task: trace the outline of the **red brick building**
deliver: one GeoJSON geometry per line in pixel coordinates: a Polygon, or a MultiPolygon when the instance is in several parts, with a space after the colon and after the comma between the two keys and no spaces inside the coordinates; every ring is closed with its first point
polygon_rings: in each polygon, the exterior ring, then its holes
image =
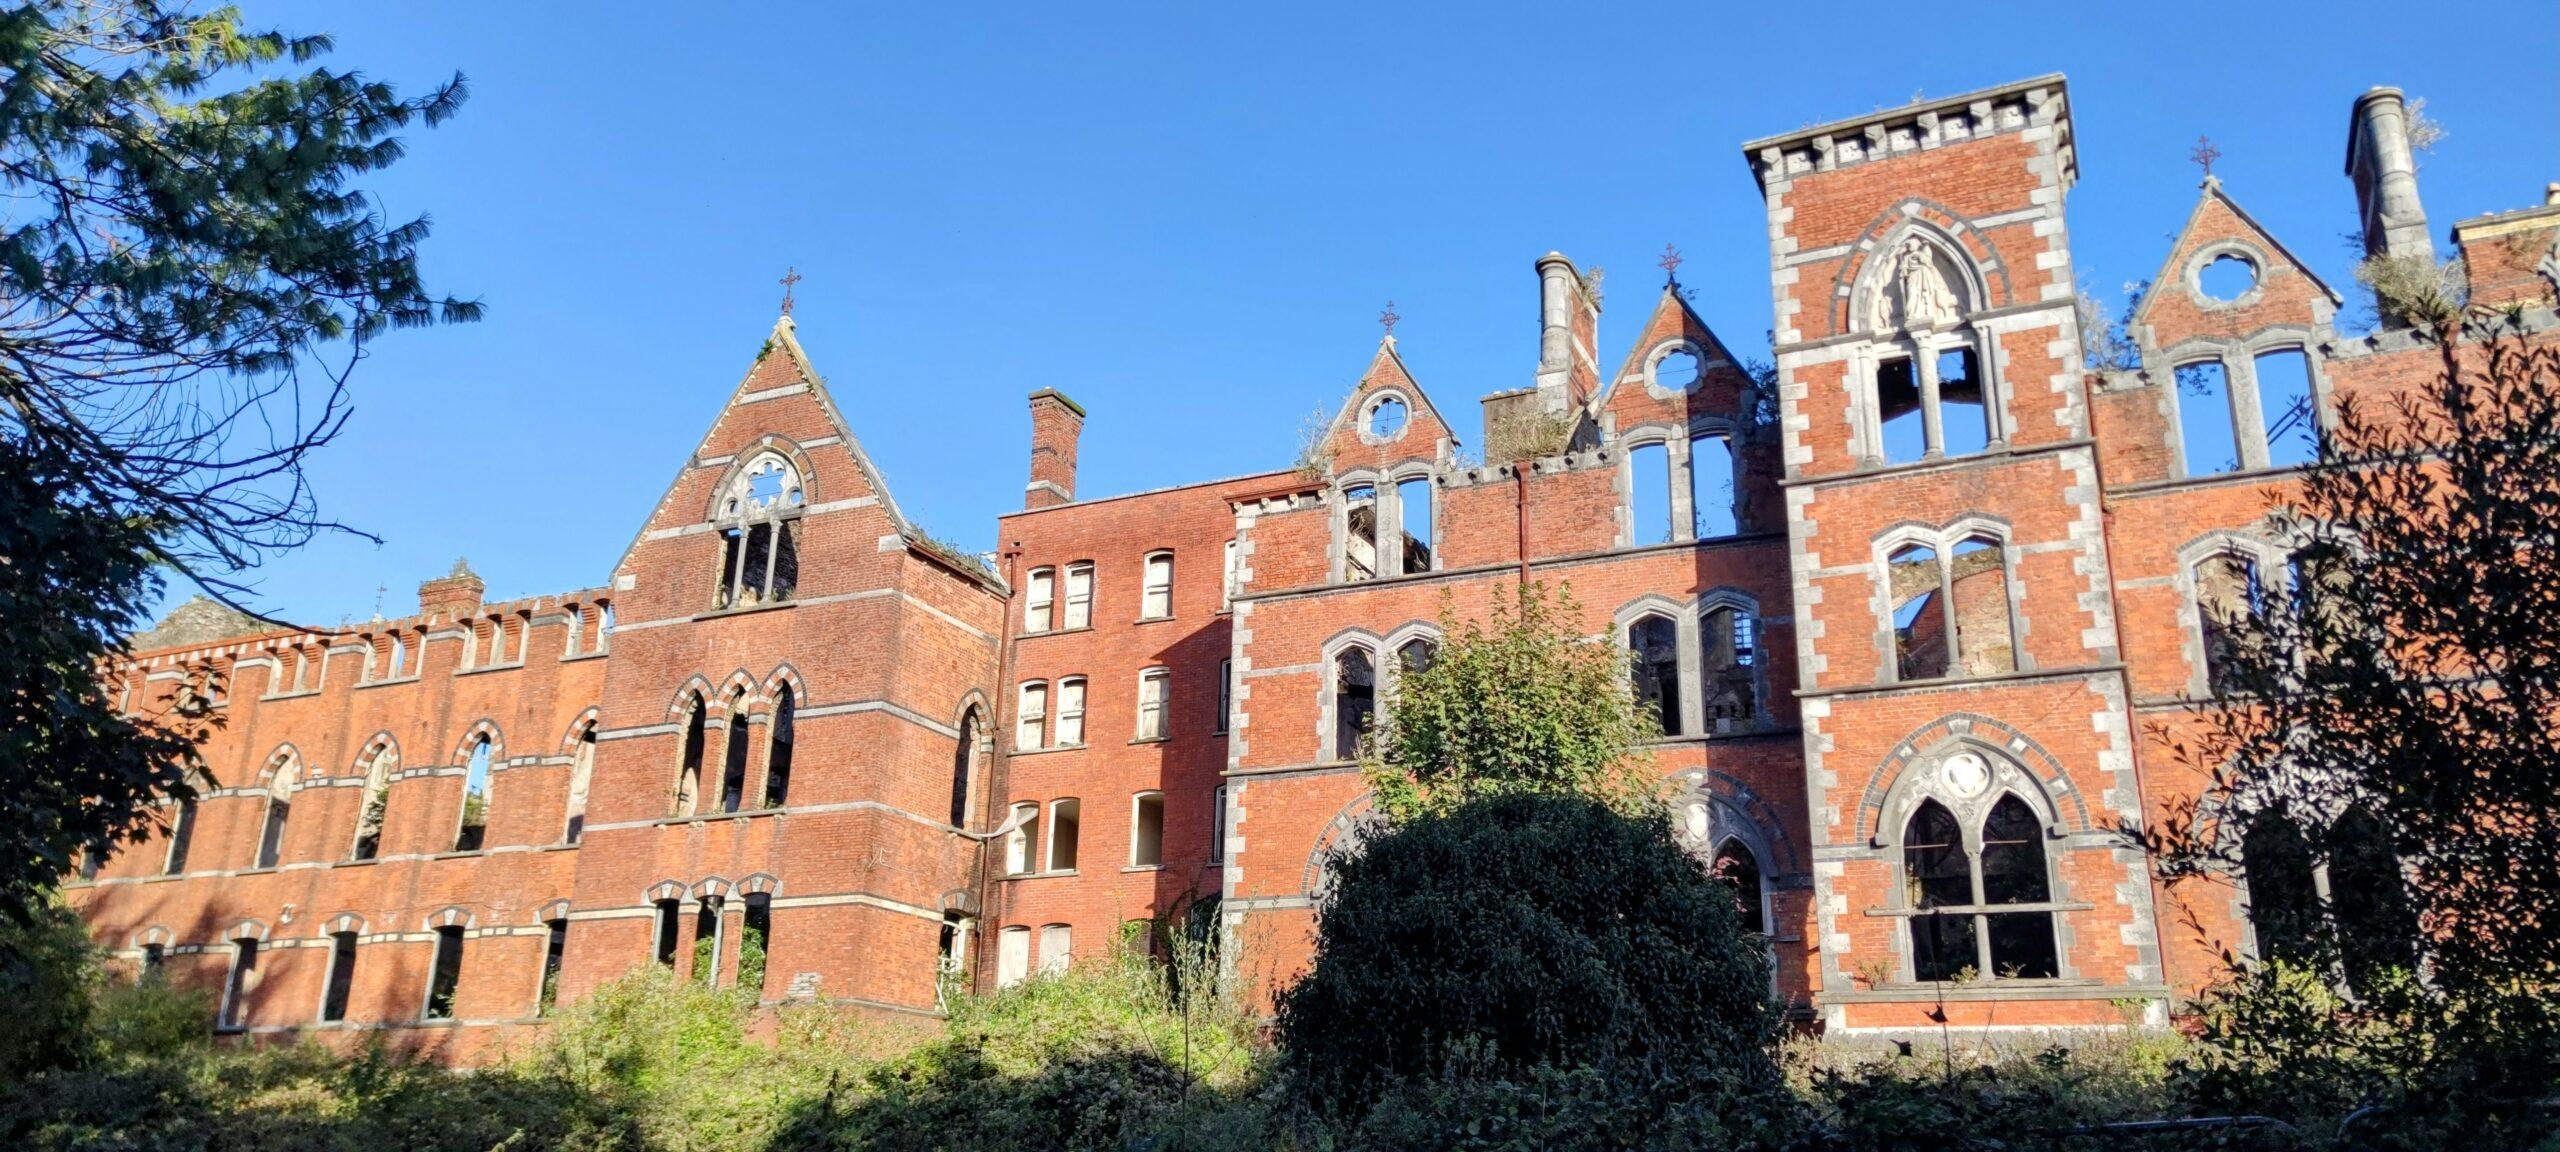
{"type": "MultiPolygon", "coordinates": [[[[2255,947],[2245,884],[2164,884],[2112,833],[2196,786],[2164,744],[2212,689],[2215,607],[2289,581],[2287,544],[2266,518],[2344,396],[2425,380],[2436,357],[2401,331],[2340,335],[2341,299],[2210,179],[2129,326],[2129,360],[2092,367],[2063,212],[2077,170],[2067,90],[2057,75],[1875,113],[1745,144],[1768,209],[1775,372],[1753,374],[1671,286],[1648,304],[1606,372],[1597,297],[1570,260],[1538,259],[1539,365],[1527,387],[1484,395],[1477,421],[1431,395],[1387,338],[1305,460],[1271,471],[1131,495],[1078,498],[1079,406],[1052,390],[1034,394],[1026,508],[1000,516],[993,557],[958,556],[908,523],[783,320],[600,588],[491,605],[466,567],[422,586],[418,614],[340,633],[239,630],[190,607],[121,670],[136,710],[206,694],[226,723],[203,749],[198,797],[70,888],[102,942],[223,992],[225,1025],[255,1032],[391,1029],[465,1059],[623,971],[656,962],[720,982],[929,1018],[946,979],[987,987],[1108,951],[1137,926],[1212,907],[1240,975],[1267,992],[1304,966],[1328,850],[1368,826],[1355,744],[1410,662],[1431,658],[1444,600],[1469,616],[1524,578],[1570,586],[1586,630],[1628,646],[1634,683],[1666,733],[1651,753],[1683,838],[1745,879],[1776,965],[1775,992],[1828,1029],[1914,1029],[1941,1003],[1959,1026],[2113,1024],[2128,1001],[2156,1020],[2212,973],[2217,947],[2255,947]]],[[[2560,192],[2550,204],[2458,223],[2451,232],[2476,293],[2546,334],[2560,323],[2560,192]]],[[[2354,104],[2345,162],[2369,253],[2432,256],[2399,93],[2379,88],[2354,104]]]]}

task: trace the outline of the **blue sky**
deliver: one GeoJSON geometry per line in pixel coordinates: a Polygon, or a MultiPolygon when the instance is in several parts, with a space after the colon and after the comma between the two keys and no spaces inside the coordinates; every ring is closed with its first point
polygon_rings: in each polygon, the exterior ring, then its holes
{"type": "Polygon", "coordinates": [[[2467,6],[2460,20],[2412,28],[2406,4],[2265,5],[2152,3],[1946,9],[1914,21],[1909,5],[757,5],[358,5],[243,1],[252,22],[338,37],[332,62],[419,90],[458,69],[471,79],[470,104],[372,184],[393,215],[431,214],[430,286],[486,302],[483,323],[387,337],[358,372],[356,417],[312,471],[325,511],[385,540],[327,539],[262,570],[261,606],[315,624],[413,608],[416,585],[466,554],[499,598],[600,583],[771,327],[785,267],[797,266],[800,335],[906,510],[931,531],[973,549],[995,546],[994,515],[1019,505],[1027,464],[1026,392],[1056,386],[1088,406],[1079,490],[1097,496],[1285,465],[1308,412],[1338,402],[1373,350],[1380,306],[1394,300],[1405,359],[1444,408],[1472,414],[1480,394],[1527,385],[1537,346],[1534,258],[1551,248],[1611,270],[1602,357],[1613,369],[1659,282],[1655,256],[1677,243],[1699,312],[1738,350],[1765,351],[1769,319],[1764,218],[1739,142],[1819,121],[2060,70],[2070,77],[2082,172],[2070,216],[2080,276],[2107,291],[2152,274],[2195,196],[2194,139],[2211,134],[2228,191],[2335,285],[2347,287],[2354,199],[2341,171],[2348,102],[2375,83],[2404,87],[2451,131],[2420,173],[2431,225],[2535,203],[2560,168],[2560,28],[2547,3],[2467,6]]]}

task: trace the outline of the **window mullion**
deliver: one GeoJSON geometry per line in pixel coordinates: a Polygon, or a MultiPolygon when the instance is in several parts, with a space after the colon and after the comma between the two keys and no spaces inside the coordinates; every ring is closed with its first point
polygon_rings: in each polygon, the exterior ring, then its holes
{"type": "Polygon", "coordinates": [[[1914,342],[1912,363],[1919,390],[1924,442],[1923,459],[1937,459],[1944,455],[1942,413],[1940,409],[1940,385],[1932,352],[1925,344],[1914,342]]]}
{"type": "Polygon", "coordinates": [[[1959,617],[1954,595],[1954,552],[1952,547],[1936,547],[1941,575],[1938,593],[1939,608],[1943,615],[1946,641],[1944,676],[1953,677],[1962,674],[1965,667],[1959,633],[1959,617]]]}

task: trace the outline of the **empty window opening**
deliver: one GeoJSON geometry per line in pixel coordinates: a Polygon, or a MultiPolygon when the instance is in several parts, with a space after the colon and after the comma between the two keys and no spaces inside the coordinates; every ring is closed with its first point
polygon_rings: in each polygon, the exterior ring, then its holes
{"type": "Polygon", "coordinates": [[[1700,364],[1695,354],[1683,348],[1670,351],[1656,361],[1653,367],[1653,383],[1655,387],[1666,390],[1687,390],[1698,382],[1700,375],[1700,364]]]}
{"type": "Polygon", "coordinates": [[[726,814],[740,811],[744,801],[752,735],[745,710],[744,692],[740,690],[732,694],[728,703],[728,716],[724,731],[723,764],[718,810],[726,814]]]}
{"type": "Polygon", "coordinates": [[[679,902],[672,898],[655,901],[653,945],[653,958],[656,964],[673,969],[678,947],[681,927],[679,902]]]}
{"type": "Polygon", "coordinates": [[[1050,924],[1042,927],[1039,942],[1039,973],[1043,975],[1059,975],[1067,972],[1072,963],[1071,928],[1064,924],[1050,924]]]}
{"type": "Polygon", "coordinates": [[[557,1004],[560,977],[564,966],[568,921],[564,918],[555,918],[546,922],[546,946],[538,991],[536,1016],[548,1016],[557,1004]]]}
{"type": "MultiPolygon", "coordinates": [[[[2041,823],[2023,801],[2010,794],[1994,805],[1983,827],[1980,866],[1984,904],[1992,906],[2043,905],[2052,900],[2041,823]]],[[[2050,979],[2060,972],[2051,911],[1993,912],[1986,915],[1989,973],[2002,978],[2050,979]]]]}
{"type": "Polygon", "coordinates": [[[796,739],[796,701],[791,687],[786,684],[779,689],[768,736],[768,752],[762,808],[782,808],[787,803],[796,739]]]}
{"type": "Polygon", "coordinates": [[[1375,708],[1375,668],[1367,649],[1355,647],[1344,650],[1334,659],[1334,715],[1332,760],[1348,760],[1357,758],[1375,708]]]}
{"type": "Polygon", "coordinates": [[[346,1018],[356,960],[358,938],[355,932],[342,931],[331,934],[332,948],[320,1016],[322,1022],[340,1022],[346,1018]]]}
{"type": "Polygon", "coordinates": [[[1052,872],[1074,871],[1077,867],[1080,833],[1080,802],[1072,798],[1055,800],[1050,804],[1046,834],[1046,849],[1045,870],[1052,872]]]}
{"type": "Polygon", "coordinates": [[[779,457],[767,455],[749,467],[733,484],[720,509],[722,560],[714,601],[715,608],[727,609],[788,600],[796,589],[802,491],[797,473],[779,457]]]}
{"type": "Polygon", "coordinates": [[[1756,620],[1735,607],[1721,607],[1709,610],[1701,619],[1701,676],[1704,683],[1707,731],[1722,734],[1747,728],[1758,718],[1756,620]]]}
{"type": "Polygon", "coordinates": [[[1045,682],[1031,682],[1020,686],[1018,697],[1016,747],[1021,750],[1036,750],[1042,747],[1046,730],[1046,718],[1048,687],[1045,682]]]}
{"type": "Polygon", "coordinates": [[[1397,664],[1400,675],[1414,674],[1428,671],[1437,660],[1438,646],[1433,640],[1418,638],[1406,642],[1397,649],[1397,664]]]}
{"type": "Polygon", "coordinates": [[[1158,792],[1143,792],[1133,797],[1130,865],[1136,867],[1155,867],[1163,864],[1162,842],[1164,809],[1163,795],[1158,792]]]}
{"type": "Polygon", "coordinates": [[[1941,678],[1950,673],[1950,649],[1943,593],[1944,572],[1935,549],[1913,543],[1893,552],[1887,561],[1888,597],[1895,642],[1897,679],[1906,681],[1941,678]]]}
{"type": "Polygon", "coordinates": [[[2308,358],[2303,349],[2293,348],[2263,353],[2254,358],[2254,370],[2266,435],[2269,466],[2288,467],[2310,464],[2318,460],[2319,428],[2308,358]]]}
{"type": "Polygon", "coordinates": [[[1942,912],[1946,908],[1972,905],[1971,877],[1963,849],[1961,829],[1951,813],[1934,801],[1928,801],[1912,816],[1904,835],[1905,879],[1910,906],[1927,914],[1911,919],[1914,975],[1920,981],[1947,981],[1976,970],[1977,956],[1973,917],[1942,912]]]}
{"type": "Polygon", "coordinates": [[[2388,971],[2412,969],[2416,961],[2417,919],[2405,887],[2401,862],[2394,849],[2392,836],[2366,808],[2350,808],[2326,831],[2328,895],[2333,926],[2349,987],[2361,993],[2370,992],[2388,971]]]}
{"type": "Polygon", "coordinates": [[[1069,565],[1066,569],[1062,628],[1071,630],[1090,627],[1094,574],[1094,566],[1088,562],[1069,565]]]}
{"type": "Polygon", "coordinates": [[[2180,420],[2179,429],[2185,473],[2191,477],[2233,472],[2242,465],[2234,430],[2236,426],[2225,365],[2216,359],[2176,366],[2173,372],[2180,420]]]}
{"type": "Polygon", "coordinates": [[[196,799],[189,798],[178,801],[175,808],[163,870],[163,875],[179,875],[185,872],[196,820],[196,799]]]}
{"type": "Polygon", "coordinates": [[[592,776],[596,744],[595,725],[591,721],[581,728],[572,753],[573,759],[563,835],[564,843],[577,844],[582,836],[592,776]]]}
{"type": "Polygon", "coordinates": [[[981,717],[979,709],[973,705],[964,713],[954,751],[949,822],[954,827],[965,828],[969,826],[977,772],[981,717]]]}
{"type": "Polygon", "coordinates": [[[1371,407],[1368,419],[1368,430],[1371,437],[1378,439],[1393,439],[1401,435],[1409,420],[1409,410],[1405,402],[1391,396],[1382,398],[1371,407]]]}
{"type": "Polygon", "coordinates": [[[241,1028],[250,1016],[248,998],[258,985],[259,942],[255,938],[243,937],[234,940],[231,965],[226,981],[219,1019],[222,1027],[241,1028]]]}
{"type": "Polygon", "coordinates": [[[1761,870],[1754,855],[1737,838],[1727,837],[1714,855],[1714,871],[1734,886],[1736,905],[1744,932],[1755,935],[1766,935],[1765,894],[1761,870]]]}
{"type": "Polygon", "coordinates": [[[1345,525],[1344,556],[1344,578],[1349,581],[1369,580],[1377,575],[1377,546],[1378,508],[1377,491],[1374,485],[1358,485],[1344,489],[1345,525]]]}
{"type": "Polygon", "coordinates": [[[2198,288],[2209,298],[2226,303],[2238,300],[2256,287],[2260,275],[2253,262],[2238,254],[2226,253],[2216,257],[2197,271],[2198,288]]]}
{"type": "Polygon", "coordinates": [[[687,723],[681,753],[679,774],[671,805],[671,815],[678,817],[689,817],[695,813],[707,736],[706,702],[695,696],[689,703],[687,723]]]}
{"type": "Polygon", "coordinates": [[[1012,827],[1006,838],[1006,870],[1009,875],[1022,875],[1032,873],[1036,867],[1036,841],[1040,807],[1036,802],[1020,802],[1011,806],[1008,822],[1012,827]]]}
{"type": "Polygon", "coordinates": [[[764,990],[769,967],[768,958],[771,945],[771,904],[769,895],[759,893],[746,896],[739,947],[735,987],[751,992],[760,1000],[764,998],[764,990]]]}
{"type": "Polygon", "coordinates": [[[1227,819],[1228,789],[1223,783],[1214,789],[1211,806],[1211,827],[1209,861],[1213,863],[1223,863],[1225,856],[1225,831],[1227,819]]]}
{"type": "Polygon", "coordinates": [[[1924,802],[1906,825],[1904,840],[1905,894],[1909,907],[1923,914],[1910,919],[1915,978],[1924,981],[1959,981],[1978,978],[2049,979],[2059,974],[2043,828],[2030,807],[2014,795],[2005,795],[1991,808],[1982,828],[1979,856],[1967,852],[1961,827],[1953,815],[1935,800],[1924,802]]]}
{"type": "Polygon", "coordinates": [[[164,965],[166,952],[164,944],[153,942],[142,945],[138,979],[144,981],[160,980],[165,977],[164,965]]]}
{"type": "Polygon", "coordinates": [[[1001,929],[998,939],[997,984],[1000,988],[1021,984],[1028,976],[1030,968],[1030,929],[1022,926],[1012,926],[1001,929]]]}
{"type": "Polygon", "coordinates": [[[1988,391],[1973,348],[1963,347],[1940,350],[1933,361],[1938,383],[1943,454],[1950,457],[1981,453],[1995,437],[1992,431],[1988,391]]]}
{"type": "Polygon", "coordinates": [[[455,1017],[463,960],[463,927],[449,925],[437,928],[429,988],[423,1015],[426,1020],[447,1020],[455,1017]]]}
{"type": "Polygon", "coordinates": [[[484,735],[475,744],[469,757],[466,770],[460,822],[453,848],[457,852],[480,851],[485,838],[493,754],[493,741],[484,735]]]}
{"type": "Polygon", "coordinates": [[[1991,675],[2016,671],[2016,664],[2004,551],[1997,541],[1979,535],[1961,539],[1952,549],[1949,574],[1959,667],[1964,675],[1991,675]]]}
{"type": "Polygon", "coordinates": [[[356,836],[350,857],[358,862],[378,857],[387,819],[387,807],[393,775],[397,768],[396,748],[386,745],[376,749],[368,759],[363,796],[359,812],[356,836]]]}
{"type": "Polygon", "coordinates": [[[2197,616],[2208,691],[2218,696],[2236,689],[2242,652],[2253,632],[2264,601],[2257,566],[2246,556],[2225,552],[2208,557],[2195,568],[2197,616]]]}
{"type": "Polygon", "coordinates": [[[2242,878],[2245,885],[2248,914],[2259,958],[2301,964],[2316,962],[2323,914],[2320,904],[2313,857],[2299,826],[2283,812],[2268,812],[2251,821],[2242,843],[2242,878]]]}
{"type": "Polygon", "coordinates": [[[1690,442],[1689,468],[1693,535],[1699,539],[1712,539],[1732,536],[1738,533],[1738,495],[1736,487],[1736,460],[1730,439],[1723,433],[1695,436],[1690,442]]]}
{"type": "Polygon", "coordinates": [[[1434,486],[1429,477],[1411,477],[1398,482],[1395,488],[1398,504],[1401,541],[1401,572],[1407,574],[1432,571],[1435,539],[1433,522],[1434,486]]]}
{"type": "Polygon", "coordinates": [[[1165,669],[1151,669],[1141,674],[1138,686],[1136,739],[1157,740],[1166,739],[1170,733],[1168,720],[1170,672],[1165,669]]]}
{"type": "Polygon", "coordinates": [[[1035,568],[1030,572],[1026,582],[1024,621],[1023,626],[1026,633],[1039,633],[1048,631],[1051,627],[1056,574],[1054,568],[1035,568]]]}
{"type": "Polygon", "coordinates": [[[1908,358],[1897,358],[1880,363],[1876,375],[1876,393],[1881,459],[1888,464],[1912,463],[1924,458],[1927,448],[1920,392],[1913,362],[1908,358]]]}
{"type": "Polygon", "coordinates": [[[258,848],[253,867],[262,869],[273,868],[278,865],[291,811],[293,795],[298,781],[298,765],[288,758],[275,772],[269,791],[258,848]]]}
{"type": "Polygon", "coordinates": [[[1649,615],[1636,621],[1629,630],[1633,686],[1636,697],[1647,715],[1655,719],[1663,735],[1678,735],[1683,733],[1677,627],[1669,618],[1649,615]]]}
{"type": "Polygon", "coordinates": [[[1214,732],[1223,734],[1229,730],[1229,718],[1233,702],[1233,664],[1231,659],[1221,659],[1219,666],[1219,683],[1214,732]]]}
{"type": "Polygon", "coordinates": [[[394,679],[403,676],[407,669],[407,646],[401,637],[395,635],[390,638],[388,665],[389,669],[388,676],[394,679]]]}
{"type": "Polygon", "coordinates": [[[1173,614],[1172,601],[1173,557],[1171,553],[1155,553],[1146,557],[1143,570],[1142,605],[1142,619],[1168,619],[1173,614]]]}
{"type": "Polygon", "coordinates": [[[1653,442],[1634,446],[1629,453],[1629,506],[1631,541],[1636,546],[1664,543],[1672,539],[1671,488],[1667,444],[1653,442]]]}
{"type": "Polygon", "coordinates": [[[1057,686],[1058,704],[1054,744],[1065,747],[1080,746],[1086,743],[1085,723],[1087,696],[1087,681],[1080,677],[1062,679],[1057,686]]]}
{"type": "Polygon", "coordinates": [[[715,986],[722,959],[725,930],[722,898],[718,896],[704,896],[697,905],[690,974],[692,979],[707,986],[715,986]]]}

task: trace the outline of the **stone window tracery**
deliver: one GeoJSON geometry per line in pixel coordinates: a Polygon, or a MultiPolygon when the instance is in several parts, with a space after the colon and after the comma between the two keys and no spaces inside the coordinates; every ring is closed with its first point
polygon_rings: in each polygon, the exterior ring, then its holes
{"type": "Polygon", "coordinates": [[[766,453],[739,471],[720,501],[717,519],[723,548],[714,601],[717,610],[788,601],[797,585],[802,514],[805,500],[801,478],[793,466],[777,454],[766,453]]]}
{"type": "Polygon", "coordinates": [[[1898,826],[1901,873],[1900,908],[1907,925],[1912,979],[1924,982],[2055,978],[2062,975],[2056,930],[2057,901],[2046,844],[2047,824],[2038,807],[2023,796],[2036,786],[2025,770],[1969,745],[1956,745],[1920,771],[1906,804],[1908,813],[1898,826]]]}

